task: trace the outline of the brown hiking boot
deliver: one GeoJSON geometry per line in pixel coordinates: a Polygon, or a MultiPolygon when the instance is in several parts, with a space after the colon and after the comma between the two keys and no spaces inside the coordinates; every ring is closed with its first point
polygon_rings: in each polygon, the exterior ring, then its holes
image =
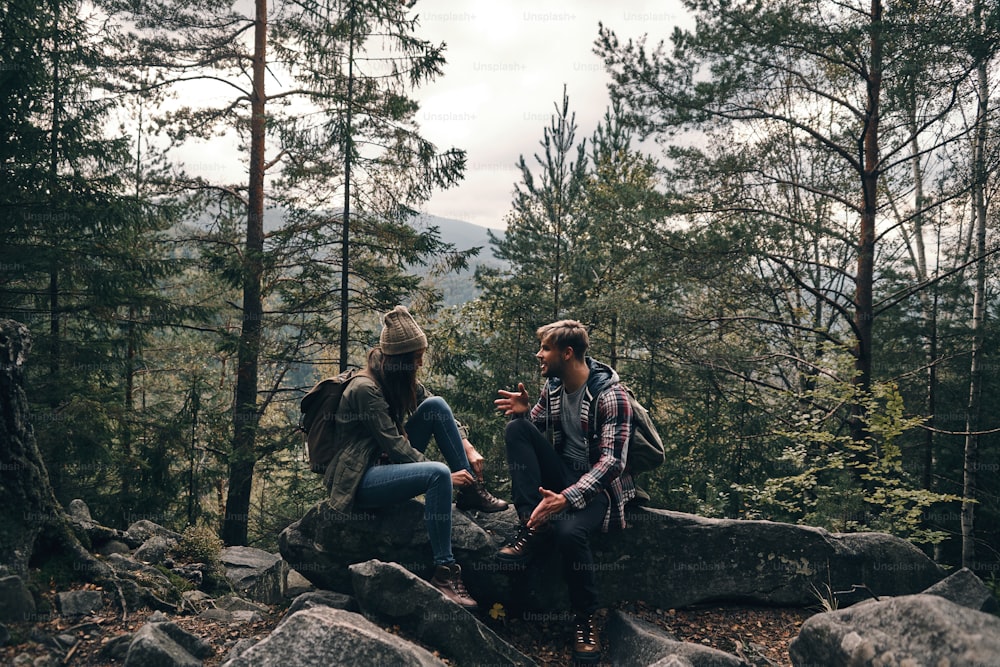
{"type": "Polygon", "coordinates": [[[513,541],[498,550],[497,558],[502,561],[517,564],[525,564],[530,560],[543,536],[548,533],[551,528],[550,524],[546,523],[542,527],[533,529],[522,523],[517,535],[513,541]]]}
{"type": "Polygon", "coordinates": [[[598,634],[593,614],[578,614],[575,620],[575,633],[573,649],[573,659],[579,663],[590,664],[599,662],[601,657],[601,651],[598,634]]]}
{"type": "Polygon", "coordinates": [[[461,576],[461,567],[456,563],[438,565],[429,583],[443,593],[447,598],[470,611],[475,610],[478,606],[477,602],[468,593],[461,576]]]}
{"type": "Polygon", "coordinates": [[[509,506],[508,502],[499,499],[494,496],[486,489],[485,484],[482,480],[477,479],[473,484],[459,488],[456,503],[457,508],[461,510],[476,510],[491,513],[505,510],[509,506]]]}

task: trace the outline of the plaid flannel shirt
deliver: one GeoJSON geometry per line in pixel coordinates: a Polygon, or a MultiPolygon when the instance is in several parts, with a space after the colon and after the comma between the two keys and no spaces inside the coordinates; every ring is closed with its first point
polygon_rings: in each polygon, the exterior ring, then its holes
{"type": "MultiPolygon", "coordinates": [[[[573,508],[582,509],[599,494],[607,490],[610,500],[609,507],[602,524],[602,531],[607,532],[611,526],[622,530],[625,526],[625,505],[635,497],[634,481],[623,465],[631,430],[632,411],[626,394],[615,371],[607,365],[587,357],[590,373],[581,407],[581,428],[588,446],[591,469],[583,474],[577,482],[561,491],[573,508]],[[590,411],[597,409],[596,419],[590,419],[590,411]]],[[[562,451],[561,401],[564,393],[561,379],[551,377],[544,387],[540,398],[527,415],[540,431],[550,433],[550,441],[558,453],[562,451]]]]}

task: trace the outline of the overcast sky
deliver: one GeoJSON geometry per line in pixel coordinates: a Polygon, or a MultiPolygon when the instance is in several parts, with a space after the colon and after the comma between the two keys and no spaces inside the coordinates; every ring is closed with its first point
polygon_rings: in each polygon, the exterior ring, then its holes
{"type": "Polygon", "coordinates": [[[502,229],[511,202],[513,187],[521,179],[515,164],[522,153],[530,165],[566,83],[571,110],[576,112],[578,139],[590,137],[608,105],[607,77],[593,47],[601,21],[623,39],[648,33],[651,43],[668,38],[676,25],[689,25],[679,0],[653,1],[629,0],[612,3],[587,0],[478,0],[463,2],[452,0],[418,0],[414,10],[420,17],[419,35],[428,40],[447,43],[445,75],[415,92],[423,107],[417,116],[424,135],[441,149],[454,146],[468,151],[467,177],[455,188],[437,193],[424,207],[427,213],[502,229]]]}

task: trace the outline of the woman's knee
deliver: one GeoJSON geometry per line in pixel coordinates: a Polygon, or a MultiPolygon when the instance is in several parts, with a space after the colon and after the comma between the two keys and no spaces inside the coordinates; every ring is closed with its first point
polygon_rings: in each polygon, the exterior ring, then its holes
{"type": "Polygon", "coordinates": [[[424,462],[428,481],[428,487],[444,484],[451,485],[451,472],[448,466],[443,463],[435,461],[424,462]]]}
{"type": "Polygon", "coordinates": [[[437,414],[452,415],[452,410],[446,401],[441,396],[433,396],[427,398],[422,402],[420,407],[429,412],[437,414]]]}

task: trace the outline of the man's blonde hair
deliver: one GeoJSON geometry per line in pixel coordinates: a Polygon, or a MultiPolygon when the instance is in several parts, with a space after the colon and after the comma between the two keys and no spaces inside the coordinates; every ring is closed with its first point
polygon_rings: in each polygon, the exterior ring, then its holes
{"type": "Polygon", "coordinates": [[[585,357],[589,344],[589,337],[586,327],[577,320],[564,319],[559,321],[544,325],[537,329],[536,334],[540,342],[548,342],[561,350],[572,348],[575,358],[582,361],[585,357]]]}

